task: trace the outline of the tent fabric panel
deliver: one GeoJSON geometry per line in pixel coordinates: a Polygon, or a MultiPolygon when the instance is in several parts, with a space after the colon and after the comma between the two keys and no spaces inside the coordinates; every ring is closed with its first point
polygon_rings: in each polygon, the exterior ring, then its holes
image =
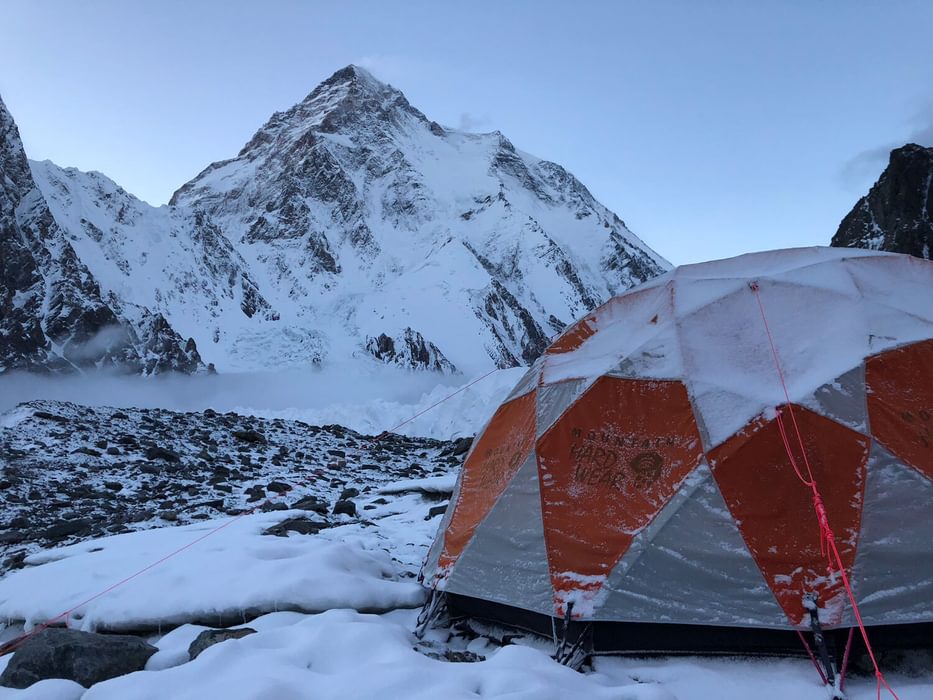
{"type": "Polygon", "coordinates": [[[456,562],[444,587],[447,591],[498,602],[549,615],[553,612],[553,597],[544,542],[536,457],[532,454],[526,460],[488,515],[477,528],[472,539],[456,562]]]}
{"type": "Polygon", "coordinates": [[[867,398],[865,384],[865,365],[861,364],[820,387],[810,396],[801,401],[802,405],[822,415],[863,434],[869,434],[867,398]]]}
{"type": "Polygon", "coordinates": [[[853,584],[860,611],[867,625],[933,621],[933,525],[930,515],[930,505],[933,501],[933,483],[915,470],[904,465],[880,445],[874,444],[870,460],[865,493],[860,540],[853,573],[853,584]]]}
{"type": "Polygon", "coordinates": [[[933,262],[908,255],[891,255],[868,258],[848,258],[844,260],[845,267],[851,272],[864,297],[919,318],[933,322],[933,306],[930,302],[930,291],[933,286],[933,262]]]}
{"type": "Polygon", "coordinates": [[[726,626],[788,628],[787,619],[747,547],[708,468],[704,465],[691,474],[679,492],[651,524],[640,533],[604,585],[605,601],[597,611],[594,619],[631,622],[671,622],[726,626]]]}
{"type": "Polygon", "coordinates": [[[580,323],[591,330],[585,332],[575,330],[568,336],[569,340],[558,339],[544,354],[543,383],[552,383],[574,378],[592,378],[600,376],[617,366],[622,357],[639,347],[646,341],[657,334],[662,327],[673,322],[670,285],[641,286],[626,294],[613,298],[584,318],[580,323]],[[623,327],[616,331],[620,323],[623,327]]]}
{"type": "Polygon", "coordinates": [[[444,545],[438,561],[438,568],[442,576],[456,560],[473,535],[476,528],[486,516],[532,450],[535,436],[535,393],[530,393],[502,405],[496,412],[484,432],[474,444],[462,468],[459,497],[453,507],[453,514],[444,533],[444,545]]]}
{"type": "Polygon", "coordinates": [[[866,380],[869,388],[868,407],[873,435],[892,453],[927,477],[933,479],[933,340],[926,340],[880,354],[869,359],[866,364],[866,380]]]}
{"type": "Polygon", "coordinates": [[[432,588],[437,583],[442,572],[439,569],[440,556],[444,548],[446,531],[454,514],[454,505],[459,501],[462,482],[462,478],[457,478],[448,506],[440,520],[435,536],[422,564],[419,579],[432,588]]]}
{"type": "Polygon", "coordinates": [[[588,339],[596,333],[596,311],[589,314],[572,325],[566,330],[547,348],[546,353],[553,355],[562,354],[572,352],[577,349],[588,339]]]}
{"type": "Polygon", "coordinates": [[[617,365],[605,374],[623,378],[632,378],[670,380],[680,380],[683,376],[683,364],[679,349],[678,330],[674,324],[666,324],[654,335],[645,339],[644,343],[626,353],[617,365]]]}
{"type": "Polygon", "coordinates": [[[766,279],[760,279],[758,300],[746,282],[743,289],[704,306],[679,320],[680,349],[685,369],[685,380],[710,437],[710,448],[717,446],[765,410],[786,402],[784,390],[776,371],[769,338],[758,304],[761,299],[792,402],[800,402],[830,379],[841,375],[864,362],[870,332],[857,304],[845,294],[766,279]]]}
{"type": "MultiPolygon", "coordinates": [[[[836,626],[841,623],[846,600],[840,577],[829,577],[810,489],[799,479],[789,461],[776,420],[759,419],[708,455],[715,479],[748,547],[792,624],[805,624],[804,593],[816,593],[824,625],[836,626]]],[[[850,574],[857,546],[866,467],[871,440],[799,405],[793,408],[815,478],[820,488],[830,524],[834,531],[843,563],[850,574]]],[[[804,460],[791,427],[789,412],[784,408],[793,453],[800,469],[804,470],[804,460]]]]}
{"type": "Polygon", "coordinates": [[[551,384],[547,384],[540,387],[537,392],[536,430],[538,438],[544,434],[580,395],[592,384],[593,380],[587,379],[571,379],[551,384]]]}
{"type": "Polygon", "coordinates": [[[633,537],[656,516],[702,459],[702,448],[685,388],[680,382],[621,379],[601,376],[538,441],[537,448],[545,536],[552,579],[558,599],[557,614],[562,615],[565,603],[574,602],[576,615],[589,615],[601,584],[631,543],[633,537]]]}
{"type": "Polygon", "coordinates": [[[539,382],[543,360],[539,357],[531,366],[511,391],[503,403],[505,403],[534,391],[539,382]]]}

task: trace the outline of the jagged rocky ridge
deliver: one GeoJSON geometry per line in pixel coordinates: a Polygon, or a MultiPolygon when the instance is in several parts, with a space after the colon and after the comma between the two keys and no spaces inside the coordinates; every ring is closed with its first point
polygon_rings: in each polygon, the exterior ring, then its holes
{"type": "Polygon", "coordinates": [[[353,65],[335,73],[299,104],[272,117],[232,159],[213,164],[175,193],[169,206],[152,208],[100,174],[60,168],[50,162],[30,163],[32,176],[67,242],[109,305],[126,309],[145,308],[164,317],[165,325],[190,338],[205,360],[224,370],[316,365],[353,356],[446,372],[530,363],[566,324],[611,296],[670,267],[561,167],[518,150],[500,133],[472,134],[441,127],[412,106],[402,93],[353,65]]]}
{"type": "Polygon", "coordinates": [[[0,428],[0,453],[4,460],[0,483],[0,573],[21,566],[25,557],[38,549],[113,534],[237,514],[258,507],[264,510],[293,508],[304,513],[285,523],[284,529],[307,533],[366,516],[368,503],[381,497],[374,490],[388,482],[447,473],[460,467],[470,439],[449,442],[388,434],[368,437],[337,425],[312,426],[299,421],[260,418],[212,411],[181,413],[156,409],[95,408],[63,402],[38,401],[19,405],[11,415],[18,417],[12,427],[0,428]]]}
{"type": "Polygon", "coordinates": [[[189,373],[205,369],[193,339],[184,340],[158,311],[123,300],[104,291],[70,242],[72,237],[60,226],[34,180],[15,123],[0,100],[0,372],[14,369],[65,371],[112,367],[125,371],[148,374],[171,370],[189,373]]]}
{"type": "Polygon", "coordinates": [[[888,166],[866,196],[862,197],[842,221],[830,244],[839,247],[856,247],[908,254],[930,260],[933,249],[933,149],[913,144],[908,144],[891,152],[888,166]]]}

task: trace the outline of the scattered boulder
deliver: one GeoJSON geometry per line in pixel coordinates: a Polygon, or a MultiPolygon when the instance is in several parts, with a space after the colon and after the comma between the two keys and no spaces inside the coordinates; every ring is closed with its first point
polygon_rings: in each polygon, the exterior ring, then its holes
{"type": "Polygon", "coordinates": [[[0,544],[10,544],[12,545],[19,544],[26,541],[27,537],[26,533],[16,530],[8,530],[4,532],[0,532],[0,544]]]}
{"type": "Polygon", "coordinates": [[[288,510],[287,504],[281,501],[265,501],[260,507],[260,511],[263,512],[281,511],[288,510]]]}
{"type": "Polygon", "coordinates": [[[91,448],[84,446],[76,448],[72,452],[72,454],[82,454],[93,457],[101,457],[101,452],[91,448]]]}
{"type": "Polygon", "coordinates": [[[246,490],[245,492],[249,497],[246,501],[251,503],[265,498],[266,494],[266,490],[262,486],[258,485],[254,485],[246,490]]]}
{"type": "Polygon", "coordinates": [[[145,455],[148,460],[161,460],[176,463],[181,460],[181,456],[177,453],[169,449],[158,446],[152,446],[146,449],[145,455]]]}
{"type": "Polygon", "coordinates": [[[254,444],[264,444],[267,442],[265,436],[257,431],[252,429],[247,429],[245,430],[236,430],[232,432],[234,438],[243,442],[254,444]]]}
{"type": "Polygon", "coordinates": [[[356,516],[357,512],[356,505],[352,500],[338,500],[334,507],[333,512],[335,515],[344,514],[351,516],[356,516]]]}
{"type": "Polygon", "coordinates": [[[43,531],[42,536],[47,539],[53,541],[59,541],[73,535],[83,536],[89,534],[91,530],[91,521],[85,518],[78,518],[56,523],[43,531]]]}
{"type": "Polygon", "coordinates": [[[430,508],[428,514],[425,518],[425,520],[429,520],[439,515],[444,515],[448,507],[449,503],[445,503],[440,505],[434,506],[430,508]]]}
{"type": "Polygon", "coordinates": [[[256,630],[247,627],[232,629],[212,629],[201,632],[190,645],[188,651],[189,657],[192,662],[195,659],[206,649],[214,645],[230,639],[239,639],[257,632],[256,630]]]}
{"type": "Polygon", "coordinates": [[[321,529],[325,529],[330,526],[328,522],[313,521],[305,517],[295,517],[283,521],[267,529],[263,533],[264,535],[287,536],[288,532],[295,532],[302,535],[317,534],[321,529]]]}
{"type": "Polygon", "coordinates": [[[46,411],[38,410],[33,413],[34,417],[45,420],[61,423],[65,423],[70,422],[68,418],[58,415],[53,414],[46,411]]]}
{"type": "Polygon", "coordinates": [[[303,498],[291,505],[292,509],[311,511],[316,512],[322,515],[326,515],[328,508],[328,506],[326,502],[316,496],[311,495],[303,498]]]}
{"type": "Polygon", "coordinates": [[[157,649],[140,638],[128,635],[105,635],[58,628],[47,628],[27,640],[17,648],[12,658],[0,677],[0,686],[20,689],[24,689],[39,681],[52,678],[72,680],[85,687],[119,676],[141,670],[157,649]]]}
{"type": "MultiPolygon", "coordinates": [[[[307,519],[285,533],[312,532],[325,523],[345,522],[363,515],[364,503],[376,507],[387,499],[373,501],[382,485],[413,474],[420,477],[450,455],[454,443],[389,435],[371,447],[370,438],[336,426],[317,427],[294,421],[264,419],[233,414],[181,413],[152,409],[111,409],[52,402],[24,403],[31,418],[14,429],[0,427],[0,451],[6,459],[0,479],[0,501],[4,507],[4,519],[0,526],[0,575],[22,564],[25,556],[39,549],[151,526],[166,527],[200,520],[218,515],[259,511],[262,503],[272,501],[267,509],[297,508],[266,524],[296,515],[307,519]],[[254,443],[250,430],[263,437],[265,444],[254,443]],[[43,419],[43,413],[62,419],[43,419]]],[[[438,503],[447,501],[450,495],[438,494],[438,503]]],[[[424,517],[433,502],[422,507],[424,517]]]]}
{"type": "Polygon", "coordinates": [[[455,440],[452,449],[452,453],[455,457],[467,453],[468,452],[473,442],[474,437],[463,437],[455,440]]]}

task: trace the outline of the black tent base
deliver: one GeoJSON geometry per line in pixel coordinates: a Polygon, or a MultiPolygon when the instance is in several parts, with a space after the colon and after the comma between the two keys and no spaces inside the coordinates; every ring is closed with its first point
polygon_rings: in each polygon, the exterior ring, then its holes
{"type": "MultiPolygon", "coordinates": [[[[592,637],[592,654],[649,655],[744,655],[799,656],[807,654],[796,631],[761,628],[710,626],[690,624],[616,622],[571,622],[570,637],[575,639],[589,624],[592,637]]],[[[445,596],[451,617],[467,617],[552,638],[563,622],[549,616],[494,602],[449,593],[445,596]]],[[[933,650],[933,622],[874,626],[868,628],[869,638],[876,653],[916,650],[933,650]]],[[[830,650],[841,654],[849,633],[848,627],[823,631],[830,650]]],[[[856,649],[862,649],[860,634],[855,630],[856,649]]]]}

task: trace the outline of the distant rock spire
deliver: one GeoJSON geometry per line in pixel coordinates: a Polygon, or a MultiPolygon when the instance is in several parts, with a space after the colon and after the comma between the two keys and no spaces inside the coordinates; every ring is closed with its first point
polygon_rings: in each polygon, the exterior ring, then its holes
{"type": "Polygon", "coordinates": [[[866,196],[862,197],[841,223],[830,244],[839,247],[855,247],[903,253],[931,260],[933,248],[933,149],[914,144],[908,144],[891,152],[889,164],[866,196]]]}

